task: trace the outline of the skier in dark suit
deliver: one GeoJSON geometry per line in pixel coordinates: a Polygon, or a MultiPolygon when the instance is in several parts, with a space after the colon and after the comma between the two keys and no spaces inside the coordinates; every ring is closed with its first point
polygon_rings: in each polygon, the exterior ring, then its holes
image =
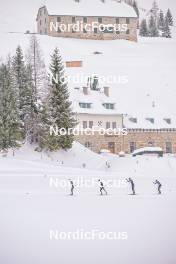
{"type": "Polygon", "coordinates": [[[157,180],[154,181],[156,182],[152,182],[157,185],[158,185],[158,194],[161,194],[161,190],[162,184],[157,180]]]}
{"type": "Polygon", "coordinates": [[[107,195],[107,192],[102,181],[100,179],[98,180],[100,184],[100,193],[102,196],[104,191],[105,195],[107,195]]]}
{"type": "Polygon", "coordinates": [[[127,178],[129,179],[126,179],[128,183],[129,182],[131,184],[132,194],[135,195],[136,194],[135,191],[135,185],[132,179],[131,178],[127,178]]]}
{"type": "Polygon", "coordinates": [[[74,195],[73,191],[74,193],[74,189],[75,187],[73,181],[69,179],[71,186],[71,190],[70,195],[73,196],[74,195]]]}

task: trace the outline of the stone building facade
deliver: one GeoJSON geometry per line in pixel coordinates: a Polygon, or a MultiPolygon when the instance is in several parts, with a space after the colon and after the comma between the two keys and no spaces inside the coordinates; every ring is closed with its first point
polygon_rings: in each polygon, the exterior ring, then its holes
{"type": "MultiPolygon", "coordinates": [[[[99,9],[97,9],[97,15],[95,16],[89,14],[81,15],[81,11],[77,13],[77,12],[70,15],[67,14],[67,9],[62,11],[56,15],[50,14],[46,6],[41,7],[38,11],[37,18],[37,30],[38,34],[42,34],[51,36],[56,37],[62,37],[75,38],[86,39],[107,40],[122,39],[134,41],[137,41],[137,24],[138,20],[135,12],[133,8],[124,3],[116,3],[114,7],[121,5],[123,5],[122,12],[118,11],[119,16],[113,16],[114,14],[113,12],[111,17],[108,12],[106,17],[105,12],[100,12],[99,14],[99,9]],[[125,12],[125,9],[130,10],[130,12],[125,12]],[[94,25],[93,27],[87,26],[89,25],[94,25]],[[110,25],[116,25],[115,28],[110,25]],[[77,24],[80,27],[76,27],[77,24]]],[[[106,11],[106,0],[105,3],[101,3],[106,11]]],[[[79,10],[79,3],[75,3],[79,10]]],[[[107,0],[112,2],[116,0],[114,0],[107,0]]],[[[94,0],[100,2],[102,0],[94,0]]],[[[69,0],[73,2],[75,0],[69,0]]],[[[113,3],[112,10],[114,6],[113,3]]]]}
{"type": "Polygon", "coordinates": [[[82,135],[76,138],[80,143],[89,148],[94,152],[99,153],[101,149],[108,149],[113,153],[117,154],[122,151],[126,153],[132,153],[136,149],[151,146],[161,147],[165,153],[176,153],[176,129],[155,129],[151,130],[145,129],[127,129],[127,135],[113,136],[106,135],[102,136],[98,133],[94,136],[90,136],[82,135]]]}

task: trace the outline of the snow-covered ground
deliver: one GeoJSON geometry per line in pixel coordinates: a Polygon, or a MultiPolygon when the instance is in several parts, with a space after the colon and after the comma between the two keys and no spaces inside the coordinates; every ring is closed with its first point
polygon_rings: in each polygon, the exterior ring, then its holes
{"type": "Polygon", "coordinates": [[[52,158],[43,153],[42,155],[35,152],[32,147],[26,145],[16,152],[14,157],[11,152],[6,157],[0,156],[0,210],[1,214],[0,223],[0,241],[1,247],[0,262],[4,264],[26,264],[85,263],[97,263],[126,264],[130,263],[143,264],[176,264],[175,245],[176,241],[174,228],[176,219],[175,207],[176,195],[176,156],[166,156],[162,158],[152,157],[135,157],[128,156],[121,158],[115,155],[100,156],[75,143],[72,150],[66,153],[60,152],[54,154],[52,158]],[[95,238],[94,240],[58,240],[50,236],[52,232],[92,232],[92,230],[105,233],[112,232],[120,233],[125,232],[127,239],[112,240],[95,238]],[[127,195],[132,192],[124,179],[131,176],[135,183],[137,196],[127,195]],[[99,196],[98,178],[102,180],[108,192],[108,196],[99,196]],[[163,184],[161,196],[157,195],[156,187],[152,182],[158,178],[163,184]],[[74,197],[69,196],[70,188],[68,179],[72,179],[76,185],[74,197]],[[85,161],[89,169],[80,167],[85,161]],[[110,162],[111,168],[106,168],[106,161],[110,162]],[[65,165],[61,164],[63,160],[65,165]]]}
{"type": "MultiPolygon", "coordinates": [[[[74,39],[54,38],[46,36],[38,36],[40,41],[46,63],[48,66],[50,59],[50,55],[55,47],[58,46],[64,61],[77,60],[83,60],[83,68],[68,68],[66,73],[70,76],[88,76],[95,74],[107,78],[113,76],[127,79],[127,83],[121,83],[118,81],[114,83],[109,83],[110,88],[110,95],[116,103],[118,113],[127,113],[138,117],[142,119],[146,117],[153,117],[156,119],[162,119],[168,117],[175,119],[176,112],[175,109],[175,98],[176,94],[175,85],[175,78],[176,56],[175,50],[176,40],[172,39],[154,38],[142,39],[140,38],[138,43],[135,43],[121,40],[109,41],[84,40],[74,39]],[[100,55],[94,55],[95,50],[104,53],[100,55]],[[154,101],[155,107],[152,106],[154,101]]],[[[9,52],[13,55],[18,44],[20,44],[25,51],[28,48],[29,36],[21,34],[5,34],[1,33],[0,57],[5,58],[9,52]]],[[[74,87],[84,86],[84,83],[78,83],[74,82],[69,83],[70,92],[72,93],[74,87]]]]}

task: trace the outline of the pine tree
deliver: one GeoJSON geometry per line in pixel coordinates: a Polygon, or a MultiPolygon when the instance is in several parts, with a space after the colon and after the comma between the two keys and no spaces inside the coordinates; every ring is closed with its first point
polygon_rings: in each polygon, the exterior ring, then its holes
{"type": "Polygon", "coordinates": [[[154,17],[155,23],[157,21],[158,13],[159,10],[158,5],[156,1],[154,1],[152,5],[152,7],[151,11],[152,15],[154,17]]]}
{"type": "Polygon", "coordinates": [[[165,19],[165,23],[163,31],[163,37],[167,38],[171,38],[172,36],[171,35],[171,31],[170,30],[168,17],[166,15],[165,19]]]}
{"type": "Polygon", "coordinates": [[[158,29],[157,28],[156,21],[153,15],[152,14],[149,20],[149,36],[152,37],[158,37],[159,35],[158,29]]]}
{"type": "Polygon", "coordinates": [[[34,87],[35,97],[38,99],[42,99],[45,95],[47,86],[46,73],[45,64],[43,59],[42,52],[40,47],[39,42],[36,36],[34,35],[33,34],[30,40],[30,44],[27,56],[28,64],[29,65],[31,65],[33,82],[34,83],[34,87]]]}
{"type": "Polygon", "coordinates": [[[165,24],[164,14],[162,10],[161,9],[159,14],[158,21],[158,29],[162,31],[163,31],[165,24]]]}
{"type": "Polygon", "coordinates": [[[40,119],[40,114],[39,114],[42,103],[38,101],[37,100],[35,92],[35,89],[32,76],[32,69],[30,64],[27,64],[26,67],[27,79],[27,83],[30,88],[30,91],[28,105],[28,110],[25,117],[25,130],[26,140],[31,143],[35,143],[38,142],[38,123],[40,119]]]}
{"type": "Polygon", "coordinates": [[[140,36],[147,37],[149,35],[148,28],[147,24],[146,19],[143,19],[141,22],[139,34],[140,36]]]}
{"type": "Polygon", "coordinates": [[[138,18],[139,16],[139,11],[138,6],[136,1],[134,0],[133,3],[133,5],[132,5],[137,15],[138,18]]]}
{"type": "Polygon", "coordinates": [[[34,34],[30,40],[30,45],[27,56],[27,66],[26,64],[28,75],[28,82],[30,85],[32,91],[31,104],[31,114],[27,122],[27,140],[31,143],[38,143],[39,138],[39,133],[38,128],[39,130],[40,115],[40,111],[42,106],[42,102],[44,99],[46,95],[48,87],[47,76],[44,61],[42,56],[42,52],[37,38],[34,34]]]}
{"type": "Polygon", "coordinates": [[[45,106],[42,112],[42,120],[40,126],[40,132],[41,130],[39,142],[42,149],[46,149],[51,151],[55,151],[61,148],[66,150],[72,147],[73,139],[73,135],[68,133],[65,135],[50,135],[50,128],[51,126],[55,127],[59,130],[63,128],[68,132],[69,128],[74,128],[75,124],[76,124],[71,109],[71,104],[69,100],[69,96],[67,84],[63,82],[64,78],[64,68],[61,57],[57,48],[56,48],[53,53],[51,57],[50,71],[53,77],[49,92],[48,97],[46,101],[45,106]]]}
{"type": "Polygon", "coordinates": [[[171,13],[170,9],[168,9],[166,15],[167,18],[169,23],[169,26],[173,26],[173,17],[171,13]]]}
{"type": "Polygon", "coordinates": [[[16,91],[20,118],[22,122],[24,131],[24,137],[26,133],[27,121],[31,113],[32,98],[33,94],[33,89],[32,85],[29,81],[29,74],[25,65],[22,49],[19,45],[16,50],[16,54],[13,58],[12,66],[13,78],[13,84],[16,91]]]}
{"type": "Polygon", "coordinates": [[[1,64],[0,67],[0,150],[6,151],[11,148],[15,148],[20,146],[19,142],[21,139],[21,126],[18,109],[17,105],[17,101],[15,89],[13,86],[13,83],[11,69],[11,63],[10,58],[8,62],[5,66],[5,64],[1,64]]]}
{"type": "Polygon", "coordinates": [[[125,0],[125,1],[128,5],[133,6],[133,0],[125,0]]]}

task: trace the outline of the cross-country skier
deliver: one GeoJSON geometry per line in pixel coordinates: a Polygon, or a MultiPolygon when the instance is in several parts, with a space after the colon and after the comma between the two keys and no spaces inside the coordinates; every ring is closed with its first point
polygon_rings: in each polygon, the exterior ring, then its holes
{"type": "Polygon", "coordinates": [[[159,185],[158,186],[158,194],[161,194],[161,189],[162,185],[158,180],[154,180],[156,181],[152,183],[159,185]]]}
{"type": "Polygon", "coordinates": [[[107,192],[102,181],[100,179],[98,180],[100,184],[100,193],[102,196],[104,191],[105,195],[107,195],[107,192]]]}
{"type": "Polygon", "coordinates": [[[69,179],[71,187],[71,190],[70,195],[73,196],[75,194],[73,192],[75,187],[73,181],[69,179]]]}
{"type": "Polygon", "coordinates": [[[129,179],[126,179],[128,183],[129,182],[131,185],[132,191],[133,193],[131,194],[135,195],[135,185],[132,179],[131,178],[127,178],[129,179]]]}

